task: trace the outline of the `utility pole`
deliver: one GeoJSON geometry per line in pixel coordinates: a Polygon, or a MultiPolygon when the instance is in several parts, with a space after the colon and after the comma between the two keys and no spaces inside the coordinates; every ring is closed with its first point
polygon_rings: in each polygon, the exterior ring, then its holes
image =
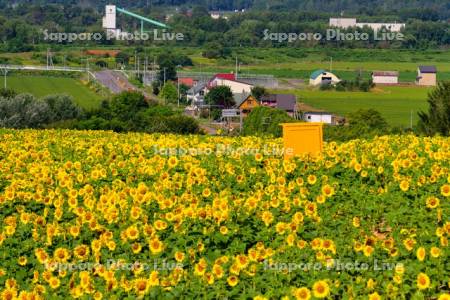
{"type": "Polygon", "coordinates": [[[164,70],[164,75],[163,80],[164,86],[166,82],[166,67],[164,67],[163,72],[164,70]]]}
{"type": "Polygon", "coordinates": [[[235,72],[235,80],[239,79],[238,78],[238,58],[236,55],[236,59],[235,72]]]}
{"type": "Polygon", "coordinates": [[[135,58],[134,63],[135,67],[135,71],[137,71],[137,52],[135,49],[135,58]]]}
{"type": "Polygon", "coordinates": [[[138,57],[137,60],[137,76],[139,79],[140,71],[140,57],[138,57]]]}
{"type": "Polygon", "coordinates": [[[144,74],[144,76],[143,83],[145,78],[146,79],[147,78],[148,66],[148,56],[146,56],[145,59],[144,74]]]}
{"type": "Polygon", "coordinates": [[[88,84],[90,82],[89,69],[89,58],[86,59],[87,67],[86,65],[87,74],[88,84]]]}
{"type": "Polygon", "coordinates": [[[177,87],[178,103],[177,105],[179,108],[180,104],[180,86],[179,77],[177,77],[177,87]]]}
{"type": "Polygon", "coordinates": [[[8,70],[7,70],[5,65],[3,69],[4,77],[4,88],[6,91],[7,87],[7,76],[8,70]]]}
{"type": "Polygon", "coordinates": [[[410,117],[410,127],[412,130],[413,126],[413,111],[411,108],[410,117]]]}

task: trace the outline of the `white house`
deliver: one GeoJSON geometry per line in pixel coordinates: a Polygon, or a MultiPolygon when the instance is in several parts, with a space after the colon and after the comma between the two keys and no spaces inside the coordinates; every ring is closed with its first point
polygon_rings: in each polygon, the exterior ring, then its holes
{"type": "Polygon", "coordinates": [[[373,83],[378,84],[398,84],[398,82],[399,72],[395,71],[373,71],[372,74],[372,79],[373,83]]]}
{"type": "Polygon", "coordinates": [[[333,85],[341,81],[336,75],[330,72],[323,70],[318,70],[314,72],[313,72],[310,77],[310,85],[317,86],[325,84],[333,84],[333,85]]]}
{"type": "Polygon", "coordinates": [[[403,23],[361,23],[357,22],[356,18],[330,18],[329,22],[329,26],[333,27],[346,29],[348,28],[355,27],[362,28],[366,26],[370,28],[375,31],[380,31],[383,27],[392,32],[400,32],[402,28],[403,28],[407,25],[403,23]]]}
{"type": "Polygon", "coordinates": [[[307,122],[317,122],[329,124],[333,124],[333,114],[326,112],[305,112],[303,113],[303,117],[302,119],[307,122]]]}
{"type": "Polygon", "coordinates": [[[208,89],[210,89],[217,86],[229,86],[233,94],[250,94],[253,87],[253,85],[243,82],[222,78],[216,76],[210,81],[208,85],[208,89]]]}
{"type": "Polygon", "coordinates": [[[204,104],[204,99],[206,87],[206,83],[204,82],[197,82],[197,84],[190,88],[187,92],[187,99],[192,105],[196,106],[200,106],[204,104]]]}

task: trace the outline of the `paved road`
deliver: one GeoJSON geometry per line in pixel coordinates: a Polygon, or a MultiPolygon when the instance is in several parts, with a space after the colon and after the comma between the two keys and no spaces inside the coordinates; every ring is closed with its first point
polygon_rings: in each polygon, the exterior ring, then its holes
{"type": "Polygon", "coordinates": [[[119,93],[125,91],[136,90],[138,89],[127,80],[127,79],[121,72],[109,70],[102,70],[104,71],[95,72],[94,75],[98,82],[110,89],[112,93],[119,93]]]}

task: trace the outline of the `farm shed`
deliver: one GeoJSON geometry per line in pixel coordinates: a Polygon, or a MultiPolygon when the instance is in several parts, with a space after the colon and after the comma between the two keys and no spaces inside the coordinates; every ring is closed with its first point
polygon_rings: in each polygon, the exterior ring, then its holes
{"type": "Polygon", "coordinates": [[[398,82],[399,72],[395,71],[374,71],[372,74],[372,79],[373,83],[378,84],[398,84],[398,82]]]}

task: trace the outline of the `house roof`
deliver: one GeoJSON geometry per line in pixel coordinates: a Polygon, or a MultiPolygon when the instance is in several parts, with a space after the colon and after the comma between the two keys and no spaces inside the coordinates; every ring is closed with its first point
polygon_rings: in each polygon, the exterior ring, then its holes
{"type": "MultiPolygon", "coordinates": [[[[236,107],[239,108],[247,99],[252,98],[252,100],[258,101],[257,100],[257,99],[251,95],[248,95],[239,102],[236,101],[236,107]]],[[[241,95],[246,95],[244,94],[238,94],[241,95]]]]}
{"type": "Polygon", "coordinates": [[[295,95],[291,94],[268,94],[270,95],[265,95],[261,96],[261,102],[274,102],[276,103],[276,107],[280,109],[290,111],[294,111],[296,107],[296,99],[295,95]]]}
{"type": "Polygon", "coordinates": [[[235,74],[233,73],[218,73],[213,77],[212,81],[213,80],[216,78],[232,80],[234,80],[232,81],[236,80],[235,74]]]}
{"type": "Polygon", "coordinates": [[[183,84],[187,86],[192,87],[194,84],[194,79],[189,77],[185,77],[187,78],[178,78],[178,80],[179,84],[183,84]]]}
{"type": "Polygon", "coordinates": [[[382,76],[397,77],[399,76],[399,72],[395,71],[373,71],[372,74],[374,76],[382,76]]]}
{"type": "Polygon", "coordinates": [[[325,72],[326,72],[325,70],[321,69],[319,70],[317,70],[312,73],[310,77],[311,79],[315,79],[325,72]]]}
{"type": "Polygon", "coordinates": [[[437,73],[437,70],[435,66],[419,66],[419,69],[421,73],[437,73]]]}
{"type": "Polygon", "coordinates": [[[332,115],[334,114],[324,111],[321,112],[317,111],[306,111],[304,112],[303,113],[303,114],[316,115],[332,115]]]}
{"type": "Polygon", "coordinates": [[[233,94],[234,102],[237,104],[235,105],[238,109],[242,104],[247,98],[249,94],[243,93],[237,93],[233,94]]]}
{"type": "Polygon", "coordinates": [[[192,94],[194,95],[196,94],[203,89],[206,85],[206,83],[204,82],[198,82],[197,84],[190,88],[187,92],[188,94],[192,94]]]}

